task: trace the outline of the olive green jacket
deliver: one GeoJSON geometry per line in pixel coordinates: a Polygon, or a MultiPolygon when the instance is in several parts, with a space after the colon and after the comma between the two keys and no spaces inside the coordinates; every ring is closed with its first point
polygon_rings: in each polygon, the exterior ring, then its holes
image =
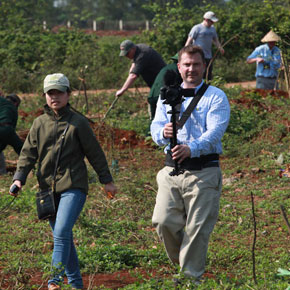
{"type": "Polygon", "coordinates": [[[52,187],[53,174],[60,144],[61,136],[69,121],[69,127],[65,136],[56,176],[56,192],[60,193],[70,189],[79,189],[86,193],[88,192],[88,180],[87,169],[83,158],[86,157],[98,175],[100,183],[106,184],[112,181],[112,177],[109,170],[105,155],[86,119],[82,116],[70,110],[69,104],[59,112],[59,116],[56,117],[52,110],[46,105],[44,114],[35,119],[23,146],[17,166],[17,170],[12,180],[20,180],[22,184],[25,184],[27,176],[30,171],[38,161],[37,176],[40,189],[45,190],[52,187]]]}

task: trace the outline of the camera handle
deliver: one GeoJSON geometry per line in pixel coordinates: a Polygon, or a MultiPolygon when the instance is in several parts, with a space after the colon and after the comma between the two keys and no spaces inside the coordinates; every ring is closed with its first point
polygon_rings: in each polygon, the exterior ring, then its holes
{"type": "MultiPolygon", "coordinates": [[[[200,88],[196,94],[195,93],[195,89],[182,89],[182,94],[184,97],[188,97],[195,96],[183,114],[178,122],[178,126],[179,130],[183,126],[190,115],[205,92],[209,86],[208,84],[204,83],[203,84],[201,88],[200,88]]],[[[173,138],[170,139],[170,149],[174,148],[177,144],[177,124],[176,115],[180,113],[176,108],[176,105],[179,109],[181,107],[179,106],[174,104],[170,104],[171,106],[171,110],[167,112],[167,113],[172,115],[171,122],[172,120],[173,128],[173,138]]],[[[171,176],[176,176],[184,173],[184,169],[180,168],[180,166],[177,161],[178,160],[174,160],[175,166],[173,170],[168,174],[171,176]]],[[[180,104],[184,101],[184,98],[182,98],[180,104]]],[[[171,150],[169,150],[169,154],[171,154],[171,150]]]]}
{"type": "MultiPolygon", "coordinates": [[[[176,117],[177,113],[181,113],[178,111],[177,111],[175,105],[171,106],[171,110],[167,112],[169,113],[167,114],[171,114],[172,116],[171,120],[173,125],[173,136],[174,137],[170,138],[170,147],[169,154],[173,154],[171,153],[171,149],[175,147],[177,144],[177,126],[176,117]]],[[[171,176],[177,176],[184,173],[184,170],[180,168],[180,167],[177,160],[174,160],[174,169],[168,174],[171,176]]]]}

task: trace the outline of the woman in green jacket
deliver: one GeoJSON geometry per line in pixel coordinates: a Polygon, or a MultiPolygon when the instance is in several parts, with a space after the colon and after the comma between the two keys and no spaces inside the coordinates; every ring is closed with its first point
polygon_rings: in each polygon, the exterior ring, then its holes
{"type": "Polygon", "coordinates": [[[105,191],[114,196],[117,190],[113,182],[104,153],[86,119],[79,114],[72,111],[69,104],[70,89],[69,80],[61,73],[47,75],[44,81],[44,91],[46,99],[45,113],[34,120],[33,124],[23,146],[17,166],[17,170],[13,178],[13,183],[20,188],[24,185],[28,174],[38,161],[37,177],[40,190],[46,190],[52,187],[53,174],[61,136],[68,124],[69,124],[62,148],[55,180],[55,190],[59,203],[56,217],[48,220],[53,231],[54,245],[52,260],[52,265],[54,269],[54,275],[48,282],[48,290],[60,289],[59,283],[63,280],[64,271],[68,279],[68,283],[75,289],[83,289],[83,283],[79,268],[78,258],[74,244],[72,229],[84,205],[88,189],[88,182],[87,169],[83,158],[86,157],[98,175],[100,183],[105,184],[105,191]]]}

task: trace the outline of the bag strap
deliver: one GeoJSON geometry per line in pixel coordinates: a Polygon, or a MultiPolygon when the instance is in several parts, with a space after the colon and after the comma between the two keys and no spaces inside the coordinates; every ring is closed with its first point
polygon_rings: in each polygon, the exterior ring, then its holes
{"type": "Polygon", "coordinates": [[[201,98],[204,94],[209,86],[209,85],[204,82],[202,86],[197,92],[192,100],[189,105],[183,113],[178,122],[177,121],[177,125],[178,129],[182,128],[185,123],[198,103],[201,98]]]}
{"type": "Polygon", "coordinates": [[[68,122],[66,127],[61,136],[61,138],[60,147],[58,152],[56,161],[54,171],[53,177],[53,181],[52,185],[53,193],[55,193],[56,182],[55,181],[56,177],[57,169],[59,162],[61,154],[62,148],[64,141],[65,136],[67,131],[69,127],[69,122],[68,122]]]}

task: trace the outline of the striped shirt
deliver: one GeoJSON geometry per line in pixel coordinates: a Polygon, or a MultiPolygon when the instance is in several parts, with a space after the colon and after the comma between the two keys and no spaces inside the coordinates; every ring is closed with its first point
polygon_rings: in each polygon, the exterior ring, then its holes
{"type": "MultiPolygon", "coordinates": [[[[229,122],[230,116],[230,106],[226,94],[220,89],[210,85],[204,94],[182,128],[177,131],[177,140],[178,144],[184,144],[188,145],[191,151],[191,158],[214,153],[221,154],[222,152],[222,146],[221,139],[225,132],[229,122]]],[[[171,147],[169,145],[170,139],[164,138],[163,131],[165,124],[169,123],[171,119],[171,114],[166,113],[171,110],[171,106],[163,104],[163,99],[162,101],[159,96],[155,117],[151,125],[151,134],[154,142],[160,146],[166,145],[165,152],[171,147]]],[[[184,102],[182,103],[180,111],[180,117],[186,109],[194,97],[186,97],[184,102]]],[[[202,86],[203,82],[195,89],[197,90],[202,86]]]]}

